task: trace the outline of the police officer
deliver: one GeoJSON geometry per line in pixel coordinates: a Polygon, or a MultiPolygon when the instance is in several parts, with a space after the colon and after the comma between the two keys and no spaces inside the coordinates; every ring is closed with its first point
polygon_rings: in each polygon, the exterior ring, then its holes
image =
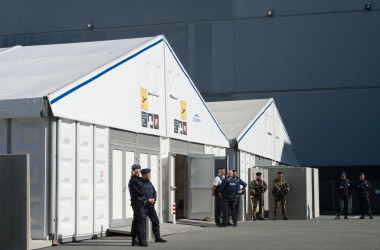
{"type": "Polygon", "coordinates": [[[338,193],[338,211],[336,216],[335,219],[340,219],[340,215],[343,210],[344,215],[344,219],[348,219],[348,209],[349,197],[351,196],[351,192],[352,188],[351,182],[346,176],[345,172],[342,172],[341,175],[340,179],[336,185],[338,193]],[[343,203],[343,208],[342,206],[343,203]]]}
{"type": "Polygon", "coordinates": [[[214,214],[215,222],[217,226],[221,225],[223,210],[223,201],[220,194],[220,190],[222,182],[222,181],[225,177],[225,169],[222,167],[221,166],[218,170],[218,175],[214,178],[212,188],[212,195],[214,196],[215,200],[215,209],[214,214]]]}
{"type": "Polygon", "coordinates": [[[366,180],[365,181],[365,177],[364,173],[360,173],[359,175],[359,179],[360,179],[355,185],[354,189],[358,192],[360,208],[361,210],[361,215],[360,219],[364,219],[365,217],[365,213],[368,213],[370,219],[373,219],[372,214],[369,198],[369,193],[372,188],[371,184],[366,180]]]}
{"type": "Polygon", "coordinates": [[[283,218],[284,220],[288,220],[287,216],[286,215],[286,198],[287,194],[290,190],[290,186],[289,185],[283,177],[283,174],[280,170],[277,174],[277,178],[273,180],[273,186],[272,195],[273,193],[275,203],[274,216],[273,220],[277,219],[277,215],[279,204],[280,203],[281,203],[283,218]]]}
{"type": "Polygon", "coordinates": [[[154,205],[156,201],[157,195],[157,193],[153,185],[150,180],[151,178],[151,169],[147,168],[141,170],[142,180],[143,185],[145,190],[145,195],[147,198],[147,200],[144,205],[145,211],[146,216],[148,216],[152,223],[153,235],[154,233],[155,238],[155,242],[159,242],[163,243],[167,242],[167,241],[161,238],[160,235],[160,226],[159,221],[154,205]]]}
{"type": "Polygon", "coordinates": [[[132,246],[135,246],[137,244],[140,246],[148,246],[146,239],[146,218],[144,206],[144,202],[146,202],[145,190],[140,176],[141,166],[137,164],[133,164],[131,168],[132,168],[132,175],[128,185],[129,190],[131,199],[131,204],[133,211],[133,218],[131,230],[132,240],[132,246]],[[138,238],[138,242],[136,241],[136,237],[138,238]]]}
{"type": "Polygon", "coordinates": [[[229,220],[229,212],[231,212],[231,214],[233,221],[233,225],[237,227],[237,216],[235,204],[236,200],[236,196],[239,192],[240,188],[239,184],[233,176],[233,171],[229,169],[227,177],[222,181],[221,188],[221,196],[223,200],[223,220],[221,225],[217,225],[220,227],[226,227],[229,220]]]}
{"type": "Polygon", "coordinates": [[[259,205],[259,220],[264,220],[263,214],[264,198],[264,194],[266,191],[268,187],[266,182],[261,179],[261,177],[262,173],[258,172],[256,174],[256,179],[251,182],[249,186],[252,204],[252,220],[256,221],[256,215],[257,205],[259,205]]]}
{"type": "Polygon", "coordinates": [[[237,170],[232,170],[233,172],[233,178],[237,181],[239,189],[239,191],[236,197],[235,207],[237,219],[239,216],[239,212],[240,196],[244,194],[244,191],[247,186],[247,184],[241,179],[237,176],[237,170]]]}

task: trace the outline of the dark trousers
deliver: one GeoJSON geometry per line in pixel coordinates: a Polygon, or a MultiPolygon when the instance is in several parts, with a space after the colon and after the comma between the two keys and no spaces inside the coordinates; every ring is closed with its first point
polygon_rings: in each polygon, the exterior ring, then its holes
{"type": "Polygon", "coordinates": [[[338,211],[337,215],[340,215],[343,211],[344,216],[347,216],[348,214],[348,202],[349,196],[347,195],[342,195],[340,196],[339,197],[338,207],[338,211]],[[341,207],[341,203],[343,203],[343,208],[341,207]]]}
{"type": "Polygon", "coordinates": [[[360,195],[359,193],[359,202],[361,211],[361,215],[364,216],[366,212],[369,216],[372,216],[371,206],[370,205],[369,196],[367,195],[360,195]]]}
{"type": "Polygon", "coordinates": [[[217,224],[221,224],[222,220],[223,210],[223,200],[219,195],[218,193],[215,193],[215,206],[214,213],[215,223],[217,224]]]}
{"type": "Polygon", "coordinates": [[[232,194],[232,196],[228,196],[223,199],[223,220],[222,224],[225,225],[227,225],[229,221],[229,215],[231,212],[232,220],[233,218],[233,223],[236,227],[237,223],[237,215],[235,202],[235,198],[232,194]]]}
{"type": "Polygon", "coordinates": [[[133,238],[134,238],[138,237],[139,241],[145,241],[146,239],[146,218],[144,206],[139,202],[132,202],[132,207],[134,214],[133,213],[133,218],[131,230],[131,234],[133,238]]]}
{"type": "Polygon", "coordinates": [[[154,235],[156,239],[159,238],[160,238],[160,225],[158,217],[156,211],[154,207],[154,205],[147,205],[145,208],[145,212],[147,217],[151,220],[152,224],[152,230],[154,235]]]}

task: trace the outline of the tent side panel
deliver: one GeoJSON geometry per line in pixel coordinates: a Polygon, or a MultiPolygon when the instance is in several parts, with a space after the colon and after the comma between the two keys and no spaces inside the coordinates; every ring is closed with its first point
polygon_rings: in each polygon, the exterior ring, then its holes
{"type": "Polygon", "coordinates": [[[109,227],[109,180],[109,133],[109,129],[104,127],[95,126],[94,131],[94,233],[100,233],[105,232],[109,227]]]}
{"type": "Polygon", "coordinates": [[[93,233],[93,163],[93,125],[86,124],[82,123],[77,123],[77,185],[77,195],[76,199],[77,207],[77,224],[77,235],[88,235],[93,233]]]}
{"type": "Polygon", "coordinates": [[[76,203],[75,198],[76,186],[75,179],[76,175],[75,171],[76,167],[76,125],[74,121],[60,119],[58,123],[58,161],[57,166],[58,170],[58,187],[57,206],[58,211],[57,215],[58,219],[58,226],[57,233],[59,239],[75,236],[75,205],[76,203]]]}
{"type": "Polygon", "coordinates": [[[31,231],[31,237],[34,239],[47,239],[47,192],[46,187],[47,177],[46,179],[47,172],[48,154],[47,150],[48,142],[48,120],[44,118],[28,118],[24,119],[12,119],[11,138],[11,150],[12,154],[17,154],[30,153],[30,197],[31,231]]]}
{"type": "Polygon", "coordinates": [[[0,119],[0,154],[6,154],[7,152],[7,119],[0,119]]]}

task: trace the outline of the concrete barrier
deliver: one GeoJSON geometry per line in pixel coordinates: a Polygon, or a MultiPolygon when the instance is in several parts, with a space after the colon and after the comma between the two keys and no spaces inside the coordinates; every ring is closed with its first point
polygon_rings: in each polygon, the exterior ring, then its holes
{"type": "Polygon", "coordinates": [[[30,232],[30,190],[29,155],[0,155],[0,198],[1,202],[0,209],[0,219],[1,223],[0,232],[0,249],[15,250],[29,250],[30,232]]]}

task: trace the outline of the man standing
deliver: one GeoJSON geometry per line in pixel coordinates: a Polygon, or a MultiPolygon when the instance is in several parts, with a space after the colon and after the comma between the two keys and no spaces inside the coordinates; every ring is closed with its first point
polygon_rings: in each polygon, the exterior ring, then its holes
{"type": "Polygon", "coordinates": [[[288,220],[287,216],[286,215],[286,196],[289,191],[290,191],[290,187],[289,185],[283,177],[283,174],[280,170],[277,174],[277,178],[273,180],[273,188],[272,193],[274,197],[275,201],[274,217],[273,220],[276,220],[278,211],[279,203],[281,203],[283,218],[284,220],[288,220]]]}
{"type": "Polygon", "coordinates": [[[144,205],[145,211],[146,216],[148,216],[152,223],[153,235],[154,233],[155,238],[155,242],[159,242],[163,243],[168,242],[160,237],[160,226],[159,221],[154,205],[156,201],[157,195],[156,191],[153,185],[150,180],[151,178],[151,170],[147,168],[141,170],[142,180],[143,185],[145,190],[145,195],[147,199],[144,205]]]}
{"type": "Polygon", "coordinates": [[[240,191],[240,187],[238,183],[234,177],[233,179],[233,171],[229,169],[228,173],[227,178],[223,179],[221,186],[221,195],[223,199],[223,220],[222,224],[217,226],[222,227],[220,226],[226,227],[229,220],[229,212],[231,212],[231,215],[233,220],[233,224],[236,228],[237,224],[237,216],[235,204],[236,200],[236,196],[239,192],[240,191]]]}
{"type": "Polygon", "coordinates": [[[240,198],[244,193],[244,191],[247,186],[247,184],[241,179],[237,176],[237,170],[232,170],[233,172],[233,179],[234,177],[238,184],[239,191],[236,197],[235,207],[237,219],[239,216],[239,210],[240,198]]]}
{"type": "Polygon", "coordinates": [[[146,239],[146,218],[144,206],[144,202],[146,201],[145,192],[142,181],[140,176],[141,166],[137,164],[133,164],[131,168],[132,168],[132,175],[128,185],[129,190],[131,199],[131,204],[133,211],[133,218],[131,230],[132,240],[132,246],[135,246],[137,244],[136,237],[138,238],[138,246],[148,246],[146,239]]]}
{"type": "Polygon", "coordinates": [[[339,200],[338,201],[338,211],[336,216],[335,219],[340,219],[340,215],[343,211],[344,215],[344,219],[348,219],[348,207],[349,197],[351,194],[352,186],[350,180],[346,178],[346,176],[345,172],[342,172],[340,179],[337,184],[338,196],[339,200]],[[342,206],[343,203],[343,208],[342,206]]]}
{"type": "Polygon", "coordinates": [[[223,201],[220,194],[220,190],[222,182],[225,176],[225,171],[223,167],[220,167],[218,170],[218,175],[214,178],[212,188],[212,194],[215,198],[215,207],[214,214],[215,222],[217,226],[221,225],[222,216],[223,210],[223,201]]]}
{"type": "Polygon", "coordinates": [[[258,172],[256,174],[256,179],[251,182],[249,186],[252,204],[252,220],[256,221],[256,217],[257,205],[259,205],[259,220],[264,220],[263,212],[264,200],[264,194],[266,191],[268,187],[265,181],[264,182],[261,178],[262,173],[258,172]]]}
{"type": "Polygon", "coordinates": [[[361,216],[360,220],[365,218],[365,213],[368,213],[370,219],[373,219],[372,214],[369,198],[369,193],[372,188],[371,184],[366,180],[365,179],[364,173],[360,173],[359,178],[360,179],[355,185],[355,189],[358,193],[361,212],[361,216]]]}

